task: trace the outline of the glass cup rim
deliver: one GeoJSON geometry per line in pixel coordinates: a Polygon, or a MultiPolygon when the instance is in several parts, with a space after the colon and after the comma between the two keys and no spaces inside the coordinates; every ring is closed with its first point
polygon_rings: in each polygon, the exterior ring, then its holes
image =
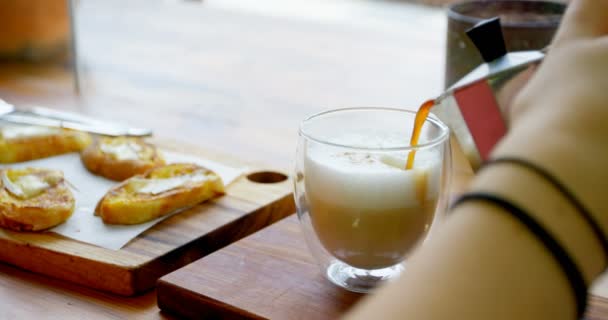
{"type": "Polygon", "coordinates": [[[392,147],[368,147],[354,146],[347,144],[342,144],[328,141],[317,137],[305,131],[304,126],[310,121],[322,116],[335,113],[339,113],[347,111],[387,111],[398,112],[413,115],[415,118],[416,111],[397,108],[385,107],[347,107],[328,110],[313,114],[301,121],[298,132],[300,136],[312,141],[326,145],[354,150],[369,151],[406,151],[427,149],[435,147],[445,141],[449,136],[450,130],[446,125],[430,113],[425,122],[430,122],[441,130],[441,133],[430,141],[413,146],[409,145],[409,141],[405,140],[407,145],[392,147]]]}
{"type": "MultiPolygon", "coordinates": [[[[458,21],[461,21],[472,24],[476,24],[486,19],[488,19],[465,14],[459,11],[462,7],[477,5],[481,4],[488,5],[488,1],[478,0],[474,0],[472,1],[458,1],[447,6],[447,16],[451,19],[458,21]]],[[[558,20],[536,21],[519,21],[517,22],[501,21],[502,27],[515,28],[556,28],[560,21],[558,18],[558,20]]],[[[562,10],[561,15],[563,15],[566,7],[563,3],[559,3],[554,1],[542,0],[528,0],[524,1],[518,0],[504,0],[494,3],[502,3],[502,5],[506,5],[508,3],[518,3],[520,4],[525,3],[541,6],[541,5],[554,6],[554,8],[562,10]]]]}

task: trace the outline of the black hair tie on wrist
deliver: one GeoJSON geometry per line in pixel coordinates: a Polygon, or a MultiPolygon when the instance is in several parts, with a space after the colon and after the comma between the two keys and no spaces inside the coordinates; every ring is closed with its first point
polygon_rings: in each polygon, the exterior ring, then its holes
{"type": "Polygon", "coordinates": [[[608,238],[590,212],[569,189],[550,173],[541,167],[527,160],[511,157],[500,157],[498,158],[489,160],[483,164],[483,165],[480,169],[496,164],[514,164],[526,168],[535,173],[543,178],[561,192],[564,197],[573,205],[591,227],[595,235],[601,243],[605,254],[608,260],[608,238]]]}
{"type": "Polygon", "coordinates": [[[474,201],[481,201],[492,204],[501,208],[513,215],[519,221],[527,227],[530,232],[536,236],[550,252],[555,259],[559,264],[564,272],[573,290],[575,296],[577,307],[577,319],[582,319],[587,305],[587,287],[581,272],[578,267],[570,256],[554,237],[541,226],[535,219],[522,209],[506,200],[491,194],[479,192],[473,192],[462,195],[452,206],[452,209],[465,202],[474,201]]]}

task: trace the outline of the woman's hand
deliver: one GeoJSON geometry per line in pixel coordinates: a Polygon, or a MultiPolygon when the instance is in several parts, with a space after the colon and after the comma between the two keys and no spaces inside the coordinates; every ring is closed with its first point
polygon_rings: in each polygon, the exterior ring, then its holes
{"type": "Polygon", "coordinates": [[[511,115],[514,125],[529,118],[540,125],[546,123],[552,126],[562,126],[575,121],[580,126],[580,121],[591,122],[604,120],[608,114],[608,48],[608,0],[579,0],[572,3],[564,18],[560,28],[545,60],[534,77],[517,98],[511,115]],[[572,105],[577,107],[560,107],[572,105]]]}
{"type": "Polygon", "coordinates": [[[608,232],[608,207],[605,200],[605,192],[608,188],[608,90],[608,0],[578,0],[572,2],[546,58],[534,76],[516,99],[511,114],[511,130],[494,151],[493,156],[517,156],[528,159],[540,164],[555,175],[574,192],[588,209],[598,217],[606,232],[608,232]]]}

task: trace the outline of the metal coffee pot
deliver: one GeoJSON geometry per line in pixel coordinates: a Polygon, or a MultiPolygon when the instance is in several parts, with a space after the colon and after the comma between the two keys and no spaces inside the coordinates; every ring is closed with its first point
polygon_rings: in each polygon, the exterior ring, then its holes
{"type": "Polygon", "coordinates": [[[481,22],[469,30],[467,34],[481,54],[485,62],[466,75],[435,99],[431,112],[449,126],[474,170],[478,169],[481,164],[488,158],[494,146],[506,133],[509,127],[508,118],[508,113],[515,96],[531,77],[536,67],[544,57],[544,53],[540,51],[523,51],[507,53],[503,37],[499,18],[494,18],[481,22]]]}

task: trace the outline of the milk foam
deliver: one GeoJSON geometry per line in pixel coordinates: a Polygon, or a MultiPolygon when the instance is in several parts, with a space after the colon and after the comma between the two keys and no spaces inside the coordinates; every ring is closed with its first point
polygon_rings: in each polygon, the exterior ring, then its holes
{"type": "MultiPolygon", "coordinates": [[[[304,170],[307,191],[311,196],[325,198],[335,204],[357,208],[367,208],[384,209],[417,206],[421,200],[420,195],[426,200],[437,199],[439,190],[441,169],[441,155],[438,149],[417,151],[413,170],[404,170],[408,151],[385,153],[381,153],[339,148],[316,144],[309,146],[305,159],[304,170]],[[421,193],[420,186],[427,187],[421,193]]],[[[378,147],[395,146],[403,145],[403,136],[397,141],[397,137],[374,135],[358,136],[351,135],[333,139],[345,145],[361,145],[378,147]]]]}

